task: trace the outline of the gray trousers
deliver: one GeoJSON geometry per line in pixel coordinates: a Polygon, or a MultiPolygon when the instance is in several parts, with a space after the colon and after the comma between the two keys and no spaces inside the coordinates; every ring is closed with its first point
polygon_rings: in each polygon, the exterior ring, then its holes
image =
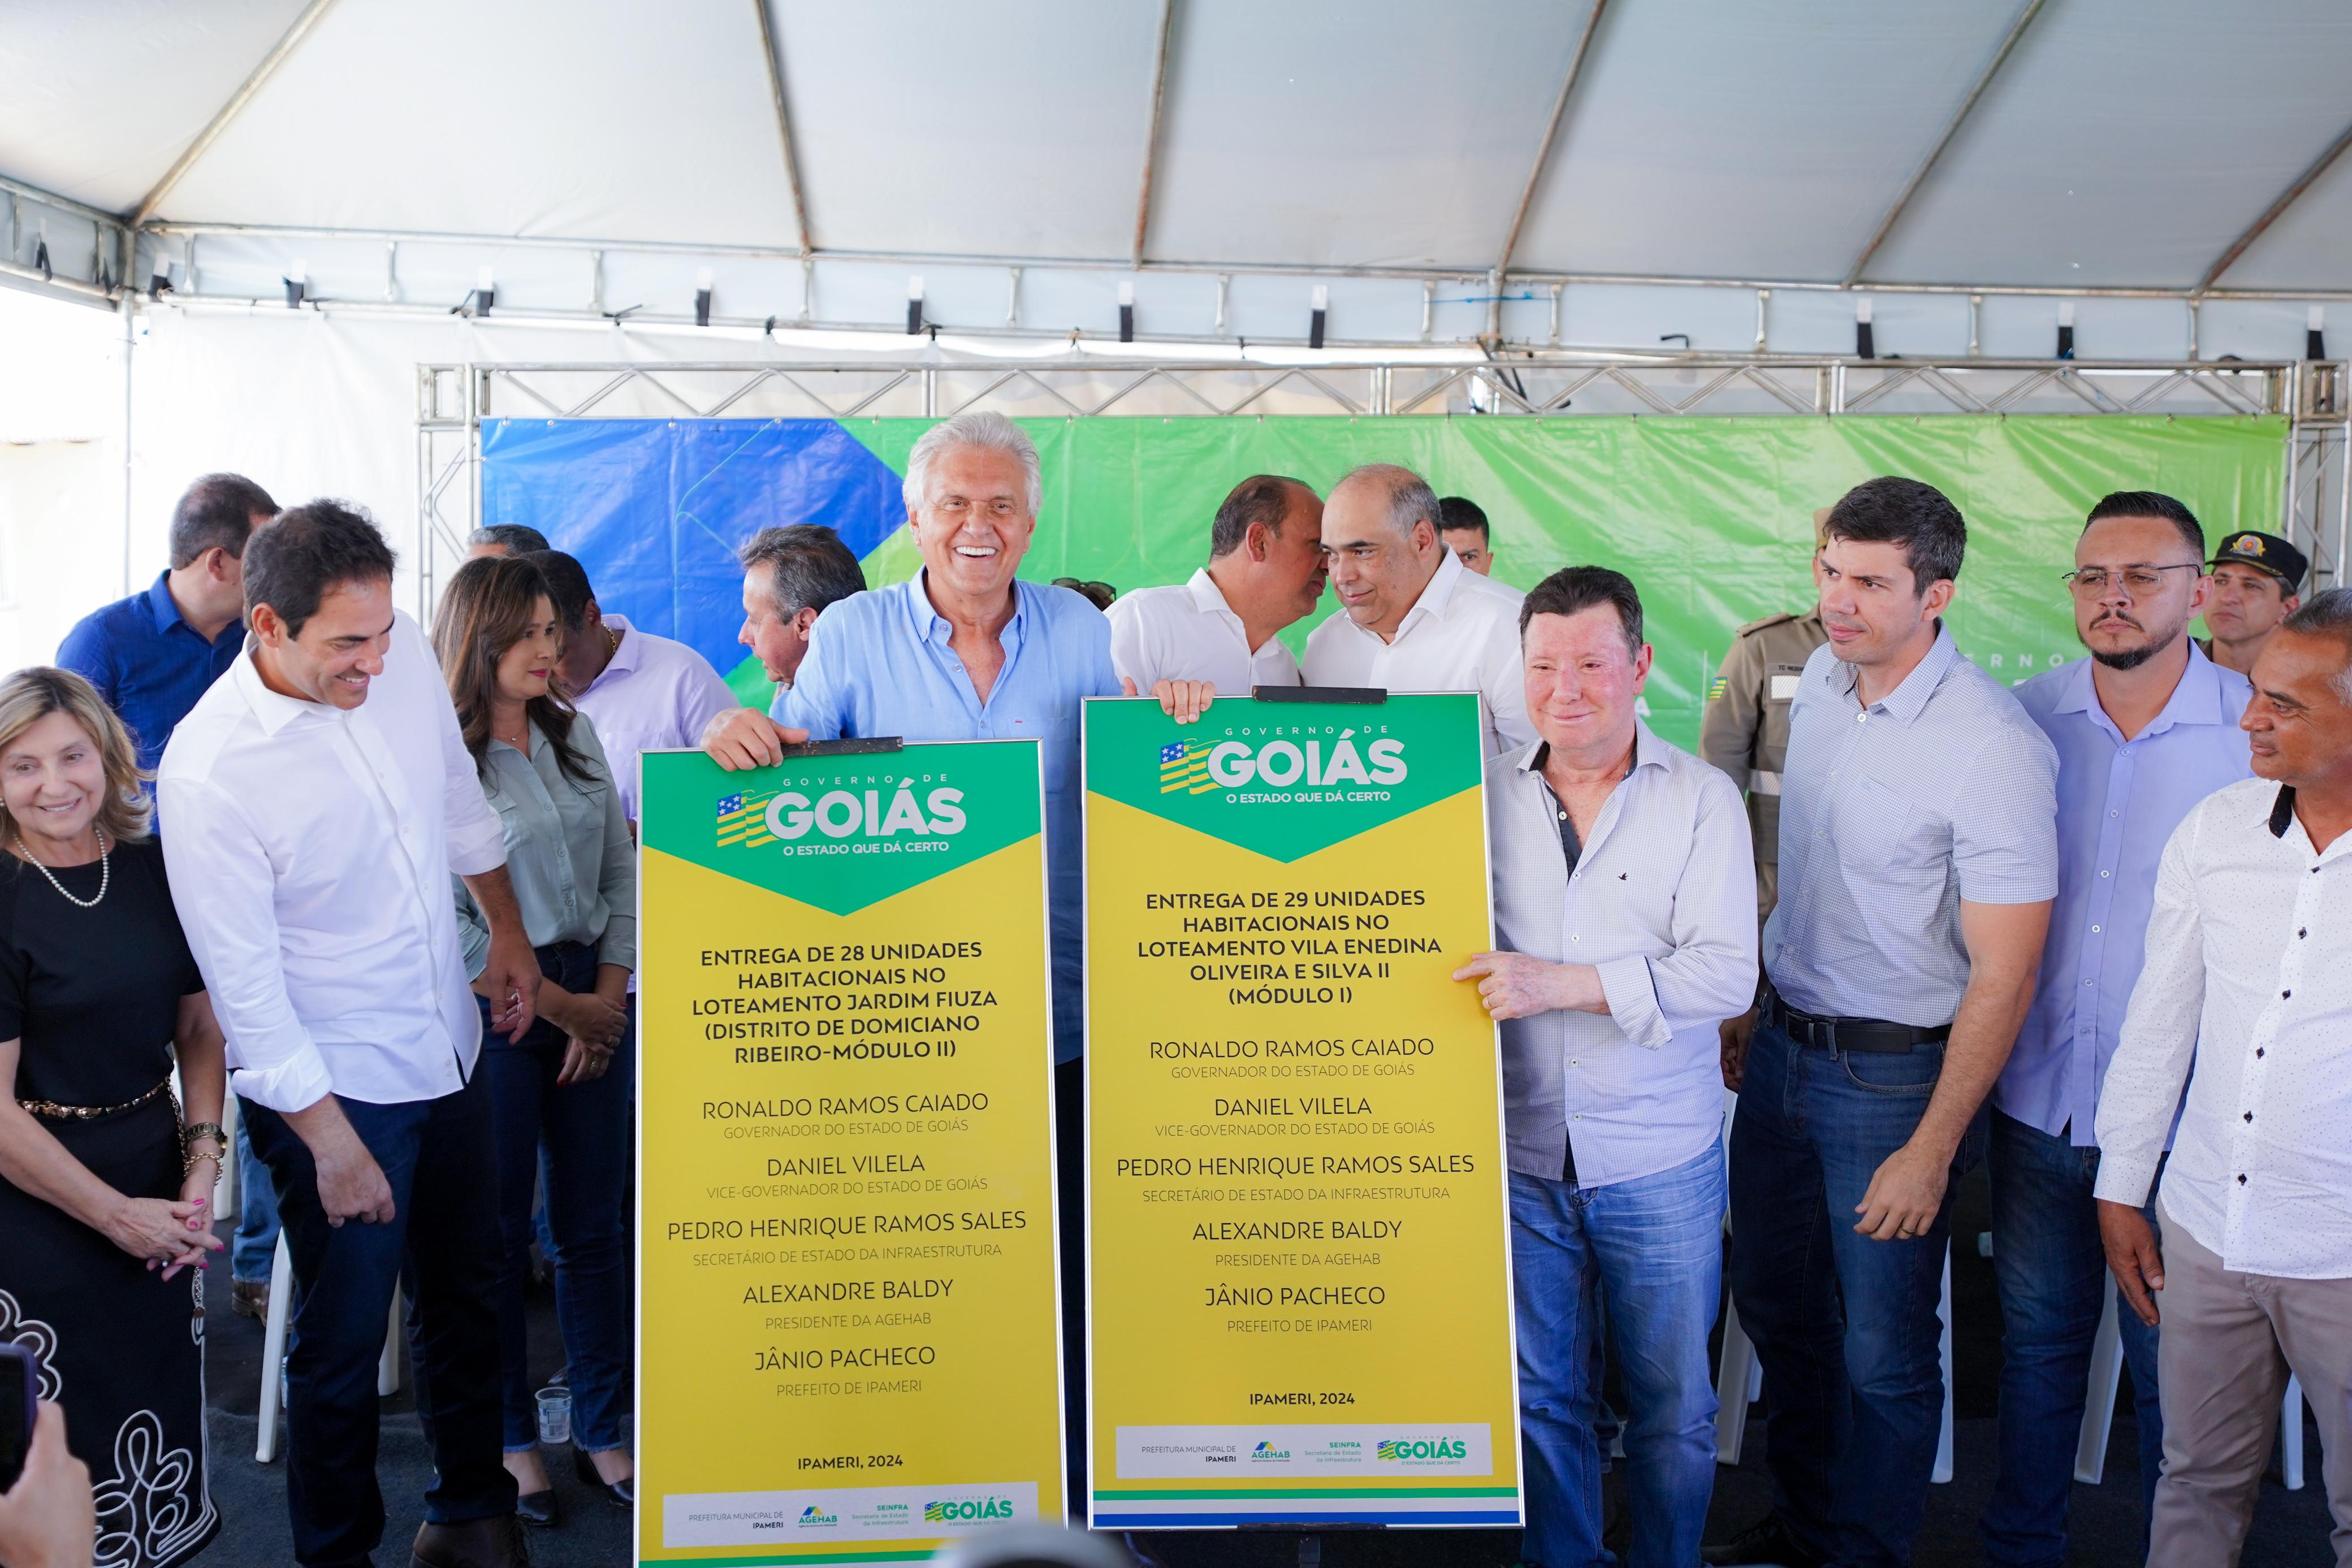
{"type": "Polygon", "coordinates": [[[2158,1379],[2164,1427],[2164,1469],[2156,1490],[2147,1568],[2235,1568],[2279,1425],[2285,1384],[2292,1370],[2317,1417],[2324,1454],[2324,1476],[2334,1522],[2331,1542],[2337,1568],[2352,1568],[2352,1279],[2300,1280],[2231,1271],[2165,1211],[2159,1198],[2165,1287],[2156,1297],[2161,1318],[2158,1379]]]}

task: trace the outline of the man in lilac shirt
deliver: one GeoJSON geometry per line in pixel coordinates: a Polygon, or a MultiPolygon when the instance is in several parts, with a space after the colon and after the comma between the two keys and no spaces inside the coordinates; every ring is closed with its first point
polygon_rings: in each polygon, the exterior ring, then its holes
{"type": "Polygon", "coordinates": [[[565,631],[558,672],[579,710],[590,717],[614,771],[625,814],[633,828],[639,816],[640,755],[646,750],[688,748],[697,745],[703,728],[714,716],[737,706],[736,697],[706,659],[682,643],[633,627],[622,616],[603,612],[583,567],[567,553],[551,549],[526,553],[525,558],[540,568],[552,593],[554,610],[565,631]]]}
{"type": "MultiPolygon", "coordinates": [[[[2206,795],[2251,775],[2248,744],[2237,723],[2252,694],[2245,677],[2210,662],[2185,633],[2208,595],[2203,530],[2181,502],[2151,491],[2110,494],[2092,509],[2069,575],[2078,633],[2090,656],[2027,681],[2015,695],[2057,750],[2059,884],[2032,1008],[1994,1092],[1990,1148],[1993,1253],[2004,1322],[1997,1487],[1979,1523],[1987,1563],[2019,1567],[2063,1563],[2075,1448],[2085,1402],[2090,1353],[2109,1284],[2092,1194],[2099,1160],[2094,1114],[2141,962],[2160,855],[2176,825],[2206,795]]],[[[2155,1331],[2126,1309],[2117,1317],[2135,1389],[2144,1508],[2154,1488],[2162,1450],[2155,1331]]]]}

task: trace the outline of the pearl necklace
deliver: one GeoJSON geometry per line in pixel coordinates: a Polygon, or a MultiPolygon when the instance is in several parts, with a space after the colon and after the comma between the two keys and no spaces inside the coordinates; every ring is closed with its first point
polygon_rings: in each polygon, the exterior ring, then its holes
{"type": "Polygon", "coordinates": [[[93,897],[84,902],[68,892],[50,869],[32,855],[19,833],[12,833],[18,853],[39,871],[62,898],[78,908],[88,909],[96,907],[104,898],[110,881],[110,852],[105,835],[101,830],[96,833],[100,849],[101,879],[99,890],[93,897]]]}

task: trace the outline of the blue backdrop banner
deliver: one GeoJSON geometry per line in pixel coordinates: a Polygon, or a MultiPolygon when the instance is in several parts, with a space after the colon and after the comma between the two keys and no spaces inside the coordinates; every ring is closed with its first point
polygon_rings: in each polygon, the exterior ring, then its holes
{"type": "Polygon", "coordinates": [[[636,624],[690,644],[724,674],[740,663],[741,573],[734,551],[761,528],[813,521],[835,528],[854,553],[864,559],[905,519],[899,476],[835,420],[548,420],[502,419],[483,422],[481,488],[483,521],[529,524],[583,563],[604,606],[625,613],[636,624]]]}

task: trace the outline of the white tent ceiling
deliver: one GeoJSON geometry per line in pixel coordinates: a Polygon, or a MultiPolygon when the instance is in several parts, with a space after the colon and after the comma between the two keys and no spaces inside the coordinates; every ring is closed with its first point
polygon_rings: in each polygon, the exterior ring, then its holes
{"type": "MultiPolygon", "coordinates": [[[[1337,335],[1411,339],[1430,278],[1450,308],[1482,298],[1452,283],[1506,264],[1508,295],[1595,279],[2067,293],[2352,295],[2352,159],[2328,162],[2352,126],[2352,12],[2341,0],[1601,0],[1324,3],[1271,0],[0,0],[0,175],[20,186],[5,263],[19,281],[43,235],[61,278],[112,274],[99,217],[152,211],[134,280],[201,246],[193,292],[268,296],[291,256],[308,257],[324,295],[450,302],[495,258],[503,306],[543,290],[584,306],[589,250],[611,251],[603,305],[632,290],[677,311],[698,265],[720,265],[721,315],[802,317],[874,321],[901,310],[909,269],[931,279],[934,316],[1020,319],[1024,287],[1061,290],[1036,327],[1110,312],[1115,283],[1168,275],[1146,311],[1201,336],[1220,305],[1204,271],[1381,281],[1378,331],[1337,335]],[[291,31],[298,36],[234,113],[222,112],[291,31]],[[667,256],[669,277],[625,274],[625,256],[667,256]],[[2265,227],[2265,214],[2317,164],[2317,177],[2265,227]]],[[[1514,306],[1504,334],[1540,339],[1545,308],[1514,306]]]]}

